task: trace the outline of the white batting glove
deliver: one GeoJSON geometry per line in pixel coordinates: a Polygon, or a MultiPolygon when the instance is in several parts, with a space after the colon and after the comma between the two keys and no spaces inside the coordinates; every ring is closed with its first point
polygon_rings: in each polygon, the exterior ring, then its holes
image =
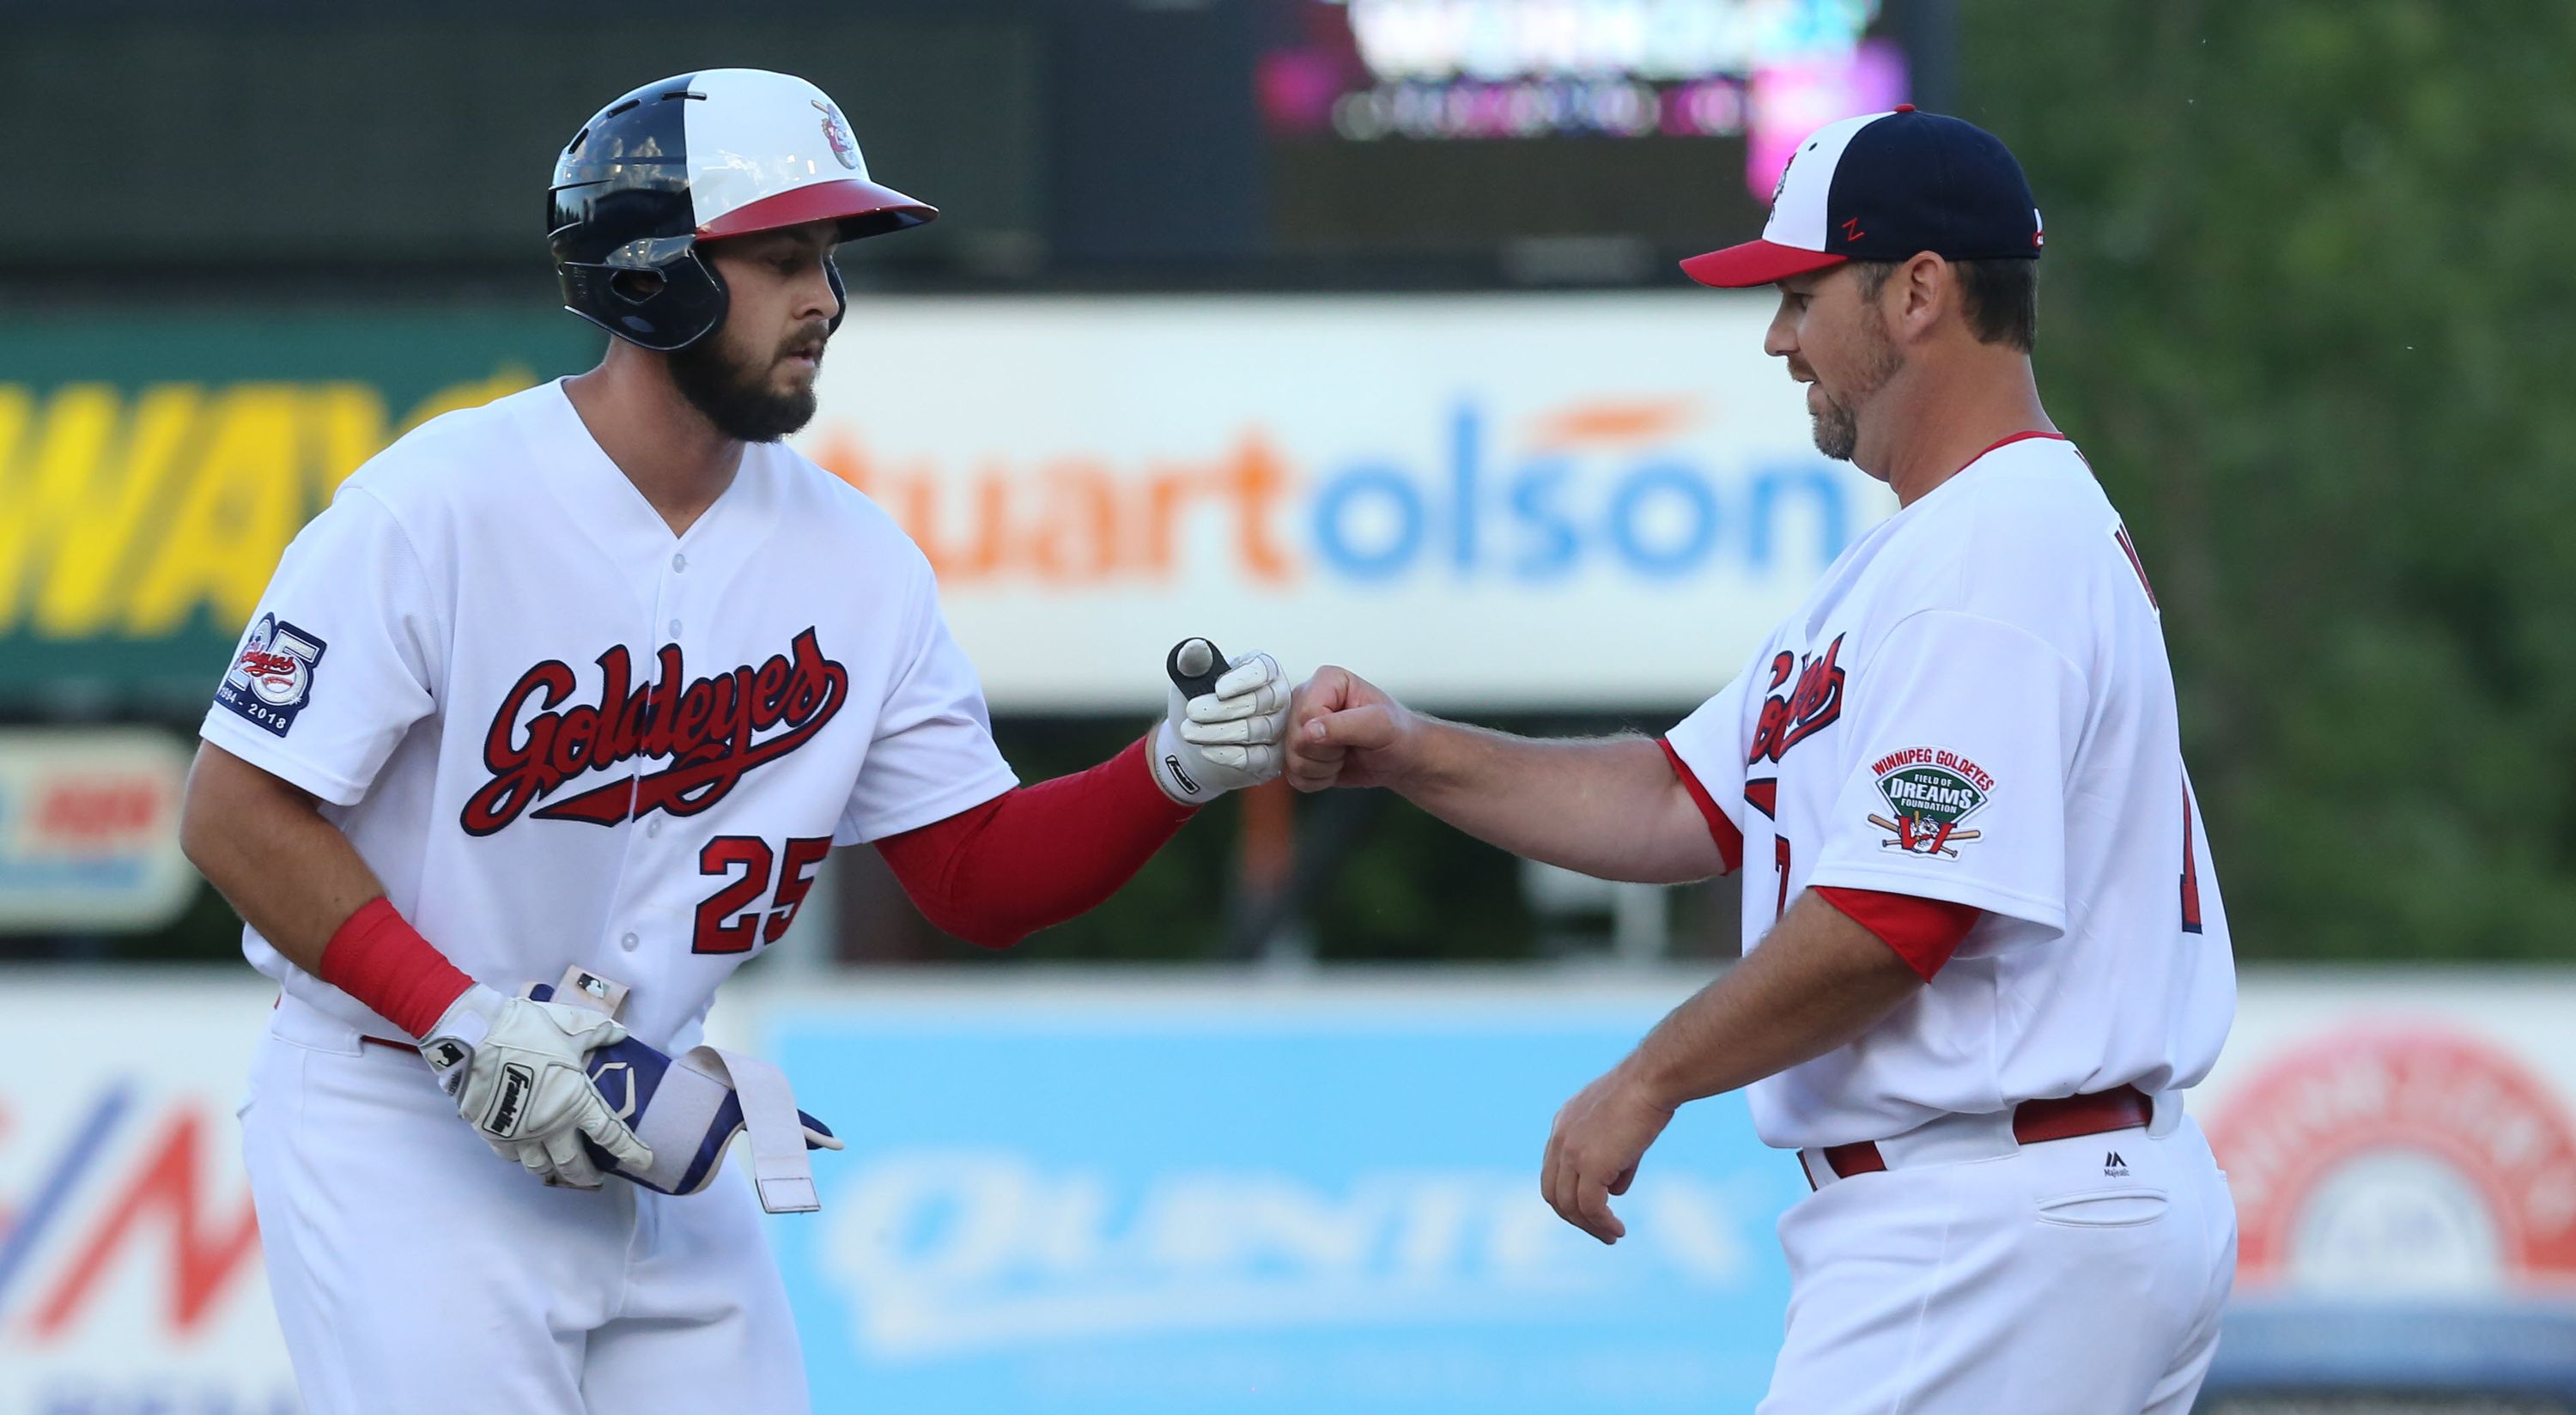
{"type": "Polygon", "coordinates": [[[422,1041],[421,1050],[464,1119],[497,1151],[548,1182],[595,1189],[603,1183],[601,1171],[582,1150],[585,1134],[636,1173],[650,1168],[653,1154],[611,1110],[583,1067],[588,1052],[624,1039],[627,1030],[614,1019],[592,1009],[506,996],[478,983],[461,995],[422,1041]]]}
{"type": "Polygon", "coordinates": [[[1223,673],[1207,683],[1219,651],[1206,639],[1191,639],[1176,647],[1168,661],[1167,717],[1157,729],[1152,755],[1154,778],[1168,797],[1183,805],[1202,805],[1227,791],[1268,781],[1280,773],[1291,686],[1274,658],[1262,652],[1228,660],[1223,673]],[[1186,677],[1213,689],[1193,696],[1179,684],[1186,677]]]}

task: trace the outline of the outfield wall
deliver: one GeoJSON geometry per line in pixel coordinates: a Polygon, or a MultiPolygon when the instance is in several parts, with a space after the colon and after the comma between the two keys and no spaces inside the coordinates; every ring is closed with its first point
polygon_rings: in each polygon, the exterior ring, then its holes
{"type": "MultiPolygon", "coordinates": [[[[825,1211],[770,1221],[796,1301],[819,1409],[939,1412],[1533,1412],[1606,1397],[1638,1413],[1747,1409],[1759,1397],[1786,1295],[1771,1223],[1805,1188],[1793,1165],[1757,1144],[1737,1100],[1686,1110],[1624,1201],[1633,1237],[1605,1250],[1558,1224],[1535,1194],[1535,1164],[1551,1112],[1692,983],[1572,973],[1418,974],[1278,982],[1238,975],[975,974],[738,993],[719,1011],[719,1029],[785,1063],[805,1104],[854,1139],[849,1153],[817,1156],[825,1211]]],[[[2227,1062],[2193,1102],[2232,1173],[2244,1224],[2244,1267],[2218,1384],[2238,1388],[2508,1389],[2576,1398],[2576,986],[2576,972],[2270,972],[2252,976],[2227,1062]]],[[[281,1415],[296,1408],[267,1308],[233,1114],[270,991],[234,974],[63,973],[0,971],[0,1030],[16,1063],[0,1081],[0,1415],[281,1415]]]]}

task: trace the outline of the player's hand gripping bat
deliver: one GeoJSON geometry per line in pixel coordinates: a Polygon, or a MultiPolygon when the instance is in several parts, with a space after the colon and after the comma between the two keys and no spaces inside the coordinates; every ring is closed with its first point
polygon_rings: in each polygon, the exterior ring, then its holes
{"type": "Polygon", "coordinates": [[[1290,685],[1273,657],[1258,653],[1228,660],[1210,639],[1194,636],[1175,645],[1166,657],[1167,714],[1153,741],[1152,762],[1155,780],[1174,802],[1199,805],[1227,791],[1265,781],[1279,774],[1290,685]]]}

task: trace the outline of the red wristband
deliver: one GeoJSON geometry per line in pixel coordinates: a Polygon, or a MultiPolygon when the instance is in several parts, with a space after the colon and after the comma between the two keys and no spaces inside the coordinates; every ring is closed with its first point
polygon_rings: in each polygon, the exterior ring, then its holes
{"type": "Polygon", "coordinates": [[[413,928],[384,897],[378,896],[360,907],[333,933],[318,962],[318,977],[361,1002],[414,1037],[425,1036],[452,1003],[472,985],[472,980],[413,928]]]}

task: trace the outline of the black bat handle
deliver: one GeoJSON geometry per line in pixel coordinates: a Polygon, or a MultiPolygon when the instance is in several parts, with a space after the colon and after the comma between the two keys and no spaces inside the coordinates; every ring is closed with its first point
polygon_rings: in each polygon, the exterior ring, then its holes
{"type": "Polygon", "coordinates": [[[1227,670],[1227,659],[1212,641],[1202,637],[1183,640],[1174,646],[1167,657],[1166,667],[1169,678],[1181,691],[1186,700],[1214,692],[1216,683],[1227,670]],[[1204,644],[1208,657],[1208,666],[1202,671],[1193,675],[1183,669],[1183,653],[1194,644],[1204,644]]]}

